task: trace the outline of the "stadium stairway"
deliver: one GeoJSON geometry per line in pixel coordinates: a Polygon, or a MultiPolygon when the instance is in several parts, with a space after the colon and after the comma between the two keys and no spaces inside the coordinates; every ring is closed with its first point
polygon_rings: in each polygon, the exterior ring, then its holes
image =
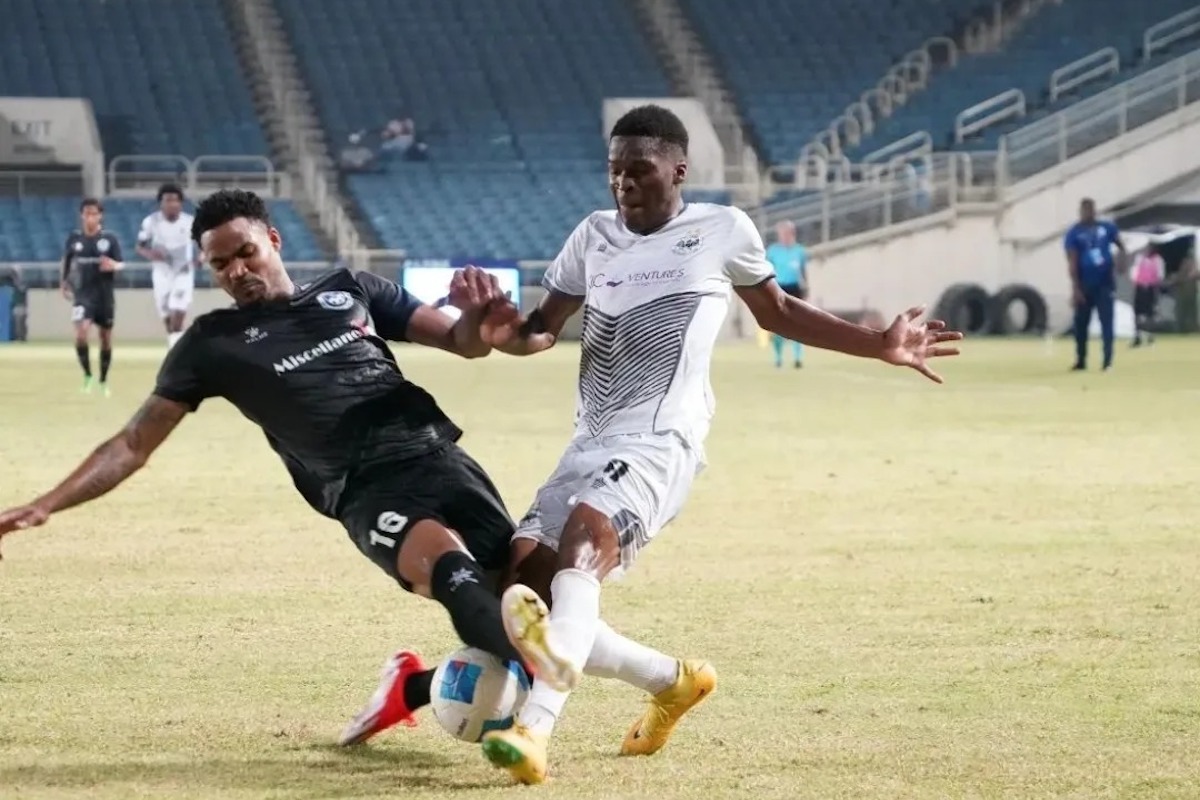
{"type": "Polygon", "coordinates": [[[876,86],[894,63],[933,37],[952,35],[977,16],[978,0],[893,0],[887,4],[874,0],[742,0],[736,4],[721,0],[679,0],[736,94],[743,118],[749,121],[762,161],[774,165],[793,165],[803,147],[872,87],[876,86]]]}
{"type": "Polygon", "coordinates": [[[670,96],[672,88],[627,3],[608,0],[507,0],[503,3],[480,3],[475,0],[343,0],[335,5],[319,0],[275,2],[334,152],[352,133],[365,130],[378,146],[377,134],[391,118],[411,118],[428,148],[426,161],[384,151],[375,172],[346,175],[344,184],[385,247],[405,250],[411,258],[486,257],[552,259],[575,224],[591,210],[611,205],[606,186],[601,106],[608,96],[670,96]]]}
{"type": "Polygon", "coordinates": [[[963,56],[955,68],[936,73],[929,88],[880,123],[871,136],[847,153],[852,160],[921,130],[930,132],[936,149],[993,150],[1000,136],[1147,70],[1178,54],[1176,47],[1143,62],[1140,54],[1144,32],[1149,26],[1196,6],[1196,0],[1157,0],[1153,3],[1135,4],[1120,0],[1065,0],[1045,7],[1031,24],[1021,27],[998,52],[963,56]],[[1014,88],[1025,94],[1027,115],[990,128],[960,144],[955,142],[955,119],[960,112],[1014,88]],[[1048,94],[1051,72],[1106,47],[1117,48],[1122,69],[1117,73],[1086,84],[1052,102],[1048,94]]]}

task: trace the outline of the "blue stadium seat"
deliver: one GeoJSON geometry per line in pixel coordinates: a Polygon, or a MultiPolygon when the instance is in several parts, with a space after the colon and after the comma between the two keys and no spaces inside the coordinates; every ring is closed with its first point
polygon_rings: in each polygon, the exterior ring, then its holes
{"type": "MultiPolygon", "coordinates": [[[[78,199],[63,197],[30,197],[16,198],[0,197],[0,262],[47,262],[60,260],[65,236],[79,225],[78,199]]],[[[284,240],[284,256],[287,261],[320,261],[324,258],[310,230],[289,201],[270,201],[269,206],[273,221],[284,240]]],[[[116,199],[105,200],[105,226],[119,236],[125,251],[124,256],[131,264],[139,261],[134,251],[137,233],[142,219],[155,208],[153,201],[116,199]]]]}
{"type": "Polygon", "coordinates": [[[994,149],[998,138],[1004,133],[1129,78],[1176,55],[1178,50],[1156,56],[1149,65],[1141,62],[1142,37],[1147,27],[1197,5],[1195,0],[1157,0],[1153,3],[1135,4],[1120,0],[1089,0],[1085,3],[1050,4],[1019,29],[999,52],[964,57],[955,68],[937,73],[928,88],[879,125],[871,136],[848,154],[853,159],[922,129],[931,132],[936,147],[953,147],[955,117],[962,111],[1012,88],[1023,91],[1031,115],[1003,126],[994,126],[964,144],[967,149],[994,149]],[[1113,80],[1090,82],[1052,104],[1048,97],[1050,74],[1056,69],[1109,46],[1117,48],[1123,69],[1113,80]]]}
{"type": "Polygon", "coordinates": [[[107,158],[129,154],[156,155],[269,155],[269,149],[233,45],[233,35],[225,20],[221,0],[164,3],[159,0],[55,0],[51,2],[7,2],[0,4],[5,19],[0,38],[0,96],[85,97],[93,102],[107,158]]]}
{"type": "Polygon", "coordinates": [[[455,0],[282,0],[276,3],[315,99],[316,108],[335,150],[356,130],[378,131],[390,118],[411,117],[430,148],[427,163],[385,157],[381,173],[347,176],[346,185],[383,244],[417,257],[482,256],[552,258],[573,226],[592,209],[612,205],[606,189],[602,103],[605,97],[658,97],[672,94],[667,80],[627,3],[604,0],[507,0],[501,3],[455,0]]]}
{"type": "Polygon", "coordinates": [[[951,33],[982,5],[978,0],[861,0],[738,0],[682,0],[682,5],[723,72],[757,138],[761,153],[771,165],[793,164],[801,149],[868,89],[876,86],[893,64],[932,37],[951,33]]]}

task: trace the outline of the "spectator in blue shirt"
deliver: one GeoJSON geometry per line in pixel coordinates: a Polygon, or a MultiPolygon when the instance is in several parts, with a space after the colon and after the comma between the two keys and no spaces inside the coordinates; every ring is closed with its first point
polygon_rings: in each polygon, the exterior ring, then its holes
{"type": "MultiPolygon", "coordinates": [[[[808,257],[806,249],[796,241],[795,225],[789,221],[780,222],[776,229],[777,241],[767,248],[766,257],[775,270],[776,280],[780,287],[786,294],[805,300],[808,296],[807,265],[808,257]]],[[[771,339],[776,367],[781,368],[784,338],[772,333],[771,339]]],[[[803,348],[801,343],[793,341],[792,348],[794,367],[798,369],[802,367],[803,348]]]]}
{"type": "Polygon", "coordinates": [[[1126,252],[1116,225],[1111,222],[1097,220],[1094,200],[1084,199],[1080,204],[1080,220],[1070,228],[1063,241],[1068,261],[1074,308],[1074,331],[1076,342],[1076,360],[1073,371],[1086,370],[1088,333],[1093,311],[1098,315],[1101,328],[1103,348],[1103,367],[1106,371],[1112,366],[1114,337],[1114,315],[1117,266],[1112,252],[1115,246],[1124,257],[1126,252]]]}

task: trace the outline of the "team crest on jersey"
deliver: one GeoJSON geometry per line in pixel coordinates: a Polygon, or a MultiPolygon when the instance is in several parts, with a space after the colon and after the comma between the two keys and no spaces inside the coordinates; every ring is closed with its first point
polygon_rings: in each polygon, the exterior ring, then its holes
{"type": "Polygon", "coordinates": [[[699,230],[695,229],[686,233],[680,240],[676,242],[672,248],[673,252],[678,255],[689,255],[698,251],[702,245],[702,239],[699,230]]]}
{"type": "Polygon", "coordinates": [[[81,252],[83,249],[83,243],[80,241],[75,241],[73,248],[76,252],[81,252]]]}
{"type": "Polygon", "coordinates": [[[353,304],[353,299],[350,294],[342,291],[330,291],[318,294],[316,298],[317,303],[323,308],[334,311],[341,311],[350,308],[353,304]]]}
{"type": "Polygon", "coordinates": [[[97,241],[96,246],[98,251],[102,254],[108,252],[110,245],[108,240],[102,238],[97,241]]]}

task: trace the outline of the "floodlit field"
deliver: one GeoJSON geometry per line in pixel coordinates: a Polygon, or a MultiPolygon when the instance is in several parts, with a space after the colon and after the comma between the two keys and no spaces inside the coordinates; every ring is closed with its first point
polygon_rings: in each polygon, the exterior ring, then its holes
{"type": "MultiPolygon", "coordinates": [[[[589,680],[569,704],[553,746],[552,782],[541,789],[511,788],[474,747],[450,740],[430,719],[350,753],[330,743],[372,690],[382,658],[407,643],[436,658],[455,643],[441,608],[406,596],[355,550],[338,527],[309,513],[258,432],[220,400],[209,403],[166,444],[146,471],[110,497],[55,518],[48,528],[7,538],[0,568],[0,797],[329,798],[673,798],[1200,797],[1200,343],[1168,340],[1147,351],[1120,350],[1113,374],[1068,375],[1069,342],[977,342],[946,368],[947,386],[927,384],[914,373],[817,353],[802,372],[773,370],[766,351],[749,345],[721,349],[713,372],[718,408],[705,472],[686,511],[624,582],[608,587],[603,611],[613,626],[674,653],[710,657],[722,675],[718,694],[682,726],[666,751],[643,761],[614,755],[642,700],[630,687],[589,680]]],[[[493,474],[518,516],[570,435],[576,350],[568,346],[546,357],[459,362],[438,353],[401,350],[402,363],[468,431],[464,444],[493,474]]],[[[116,354],[114,398],[82,397],[69,345],[0,349],[0,505],[16,504],[53,482],[127,417],[148,390],[162,349],[122,347],[116,354]]]]}

